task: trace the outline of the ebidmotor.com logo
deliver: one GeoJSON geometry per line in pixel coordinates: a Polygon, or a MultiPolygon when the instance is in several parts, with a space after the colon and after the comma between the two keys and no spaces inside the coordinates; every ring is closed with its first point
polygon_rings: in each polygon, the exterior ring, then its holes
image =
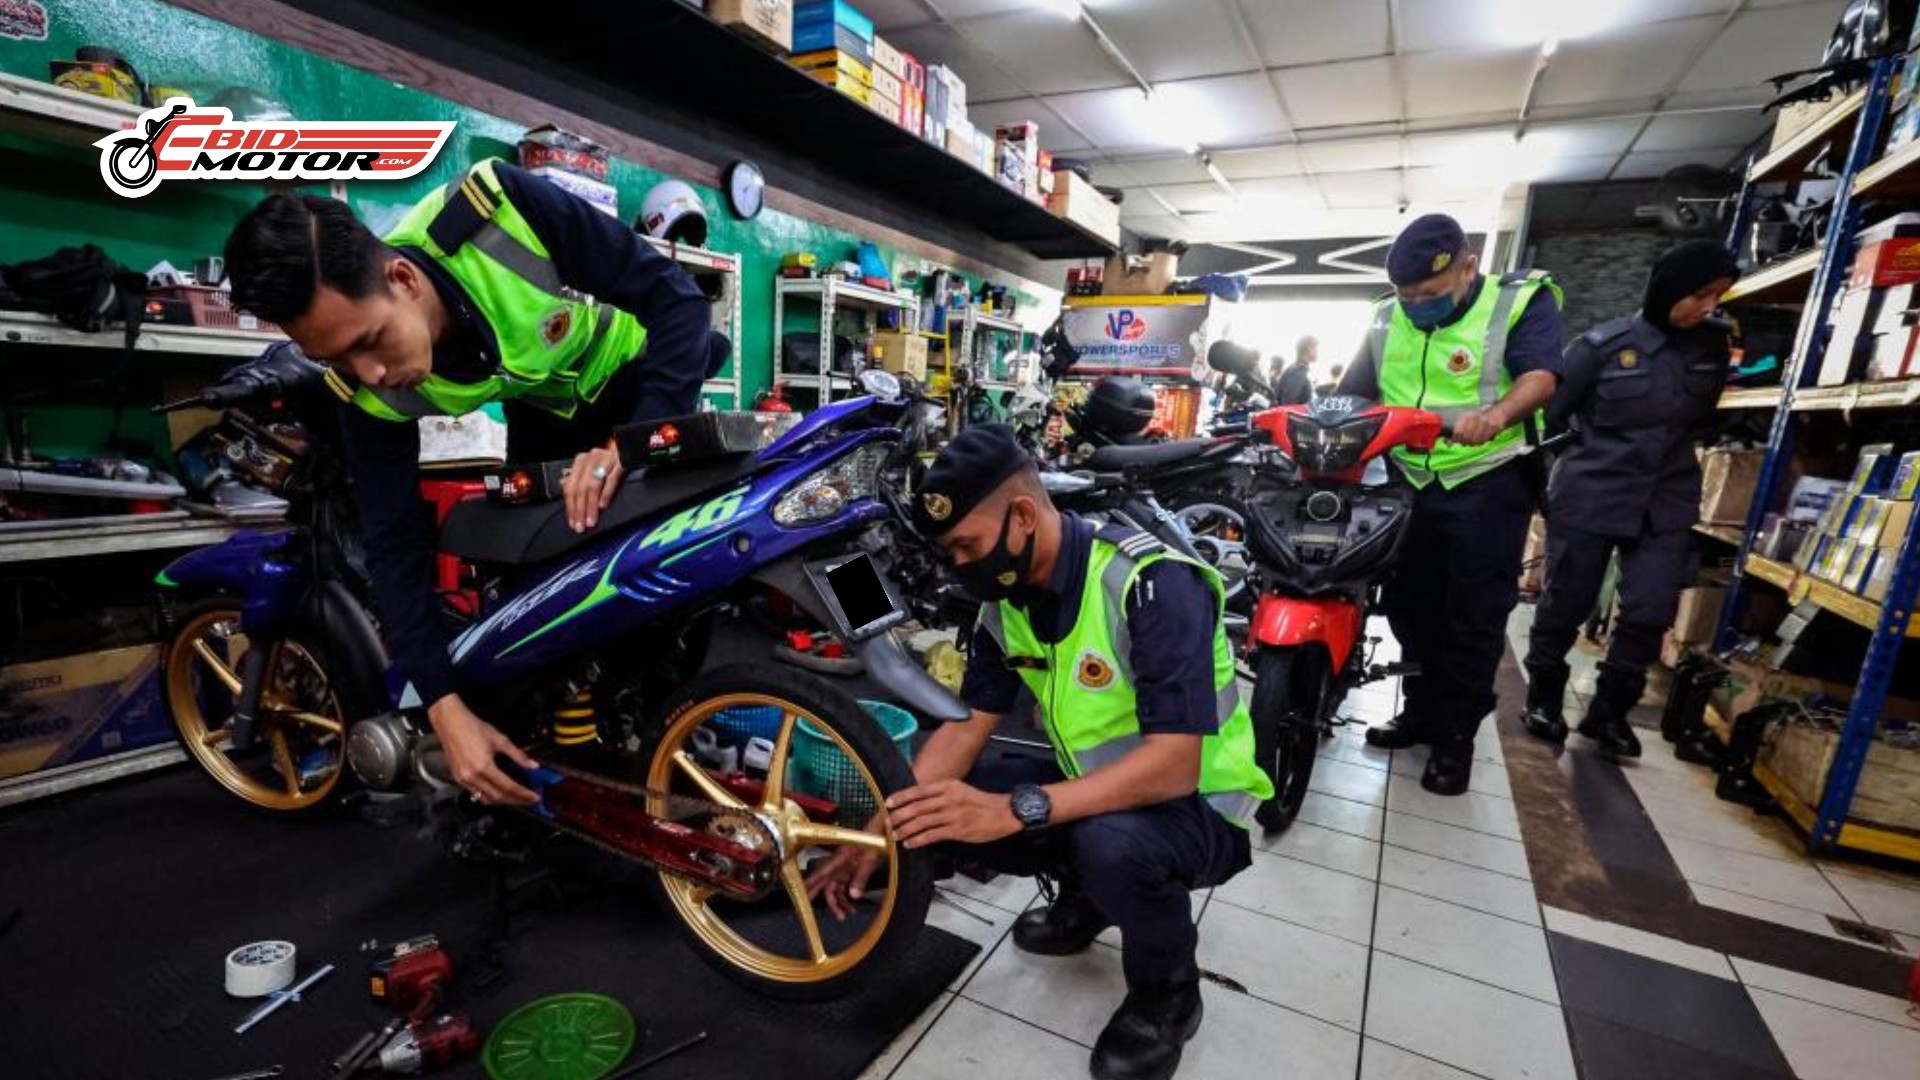
{"type": "Polygon", "coordinates": [[[390,122],[284,121],[236,122],[225,107],[196,107],[189,98],[172,98],[160,107],[143,114],[134,132],[115,133],[92,144],[101,149],[101,173],[108,186],[124,197],[138,198],[154,190],[164,180],[273,180],[316,181],[407,178],[418,173],[432,161],[454,129],[456,121],[390,122]]]}

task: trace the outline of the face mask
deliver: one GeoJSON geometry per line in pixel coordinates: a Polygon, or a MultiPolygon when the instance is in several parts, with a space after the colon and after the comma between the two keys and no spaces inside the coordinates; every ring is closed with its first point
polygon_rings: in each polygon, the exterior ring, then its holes
{"type": "Polygon", "coordinates": [[[1031,568],[1034,549],[1032,534],[1028,536],[1025,550],[1016,556],[1010,552],[1009,543],[1013,507],[1009,506],[996,546],[976,560],[956,565],[955,571],[961,583],[968,593],[984,603],[994,603],[1008,599],[1026,578],[1031,568]]]}
{"type": "Polygon", "coordinates": [[[1424,331],[1436,328],[1454,313],[1458,303],[1450,291],[1427,299],[1415,302],[1400,301],[1401,308],[1408,319],[1416,328],[1424,331]]]}

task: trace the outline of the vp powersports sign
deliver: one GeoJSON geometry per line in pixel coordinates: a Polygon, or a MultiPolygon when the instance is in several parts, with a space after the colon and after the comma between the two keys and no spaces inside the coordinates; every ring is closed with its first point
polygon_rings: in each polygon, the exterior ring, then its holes
{"type": "Polygon", "coordinates": [[[195,106],[189,98],[172,98],[163,106],[142,114],[134,131],[112,134],[92,144],[101,150],[101,173],[108,186],[122,196],[138,199],[168,180],[322,181],[408,178],[421,172],[441,150],[457,123],[453,121],[391,122],[285,120],[256,122],[234,121],[228,108],[195,106]]]}
{"type": "Polygon", "coordinates": [[[1079,357],[1072,371],[1087,374],[1127,372],[1157,375],[1184,375],[1193,370],[1207,329],[1209,309],[1205,303],[1190,305],[1095,305],[1074,307],[1064,312],[1063,330],[1079,357]]]}

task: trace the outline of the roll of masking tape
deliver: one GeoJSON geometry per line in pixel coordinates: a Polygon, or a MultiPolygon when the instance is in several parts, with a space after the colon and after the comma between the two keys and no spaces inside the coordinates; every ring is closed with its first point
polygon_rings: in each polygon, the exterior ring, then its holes
{"type": "Polygon", "coordinates": [[[228,994],[240,998],[262,997],[292,985],[296,971],[296,950],[292,943],[284,941],[262,941],[238,947],[227,955],[225,963],[225,989],[228,994]]]}

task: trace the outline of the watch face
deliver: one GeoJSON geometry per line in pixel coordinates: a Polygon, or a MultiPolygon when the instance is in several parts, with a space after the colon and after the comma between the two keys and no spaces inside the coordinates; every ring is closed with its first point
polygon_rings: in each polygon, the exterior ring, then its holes
{"type": "Polygon", "coordinates": [[[751,162],[742,160],[734,163],[729,169],[727,179],[727,188],[729,200],[734,213],[741,218],[751,220],[763,209],[765,181],[760,169],[751,162]]]}
{"type": "Polygon", "coordinates": [[[1041,787],[1030,785],[1022,785],[1014,790],[1011,795],[1011,805],[1016,818],[1029,827],[1045,824],[1050,816],[1051,805],[1049,797],[1041,787]]]}

